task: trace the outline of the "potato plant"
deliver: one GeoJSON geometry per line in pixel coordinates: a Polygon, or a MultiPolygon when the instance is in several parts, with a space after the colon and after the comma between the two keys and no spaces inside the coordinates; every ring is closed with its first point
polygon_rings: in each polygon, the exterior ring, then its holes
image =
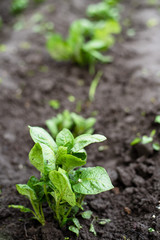
{"type": "Polygon", "coordinates": [[[89,5],[86,12],[88,17],[89,17],[95,20],[106,20],[110,19],[119,20],[119,10],[117,6],[118,1],[116,0],[105,0],[97,4],[93,4],[89,5]]]}
{"type": "Polygon", "coordinates": [[[27,8],[29,4],[29,0],[12,0],[11,7],[11,12],[15,14],[21,13],[23,11],[27,8]]]}
{"type": "MultiPolygon", "coordinates": [[[[84,148],[92,143],[104,141],[106,139],[103,135],[95,134],[83,134],[75,138],[69,130],[65,128],[57,134],[55,141],[43,128],[37,127],[30,127],[30,134],[35,144],[29,154],[29,159],[31,163],[40,173],[40,179],[32,176],[26,184],[17,184],[16,186],[17,190],[20,194],[25,196],[29,199],[32,206],[32,210],[21,205],[10,205],[9,207],[20,209],[23,212],[31,212],[35,218],[43,225],[45,225],[45,219],[42,207],[43,203],[47,202],[60,226],[63,227],[70,219],[78,226],[78,220],[75,216],[79,209],[83,209],[83,201],[85,196],[88,195],[97,194],[109,190],[113,188],[111,181],[105,169],[99,166],[93,167],[81,167],[86,164],[87,158],[87,154],[84,148]]],[[[73,228],[69,227],[73,230],[73,228]]]]}
{"type": "Polygon", "coordinates": [[[46,124],[54,139],[55,139],[59,131],[65,128],[69,129],[72,133],[74,137],[78,137],[77,136],[85,133],[92,134],[94,131],[93,127],[96,121],[96,119],[92,117],[86,119],[79,115],[73,112],[69,112],[68,110],[64,110],[63,112],[58,114],[57,116],[47,120],[46,123],[46,124]]]}
{"type": "Polygon", "coordinates": [[[11,12],[14,14],[18,14],[22,12],[26,9],[28,8],[30,2],[39,3],[43,2],[45,0],[12,0],[11,5],[11,12]]]}
{"type": "Polygon", "coordinates": [[[65,40],[60,34],[54,33],[48,37],[46,45],[49,53],[55,60],[60,61],[70,61],[78,63],[80,66],[84,66],[88,65],[90,69],[90,72],[94,72],[94,66],[97,60],[104,63],[109,62],[113,59],[111,57],[103,55],[102,53],[111,47],[114,43],[115,39],[113,35],[121,32],[121,28],[118,22],[114,20],[94,22],[86,19],[81,19],[74,22],[70,25],[68,36],[65,40]]]}

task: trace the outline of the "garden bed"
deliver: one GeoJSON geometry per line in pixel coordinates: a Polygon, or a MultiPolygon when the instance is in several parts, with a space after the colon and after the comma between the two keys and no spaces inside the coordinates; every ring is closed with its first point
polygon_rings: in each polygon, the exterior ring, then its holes
{"type": "Polygon", "coordinates": [[[43,240],[63,239],[67,237],[73,240],[77,237],[66,228],[62,230],[58,227],[57,223],[53,221],[52,216],[48,208],[44,208],[47,224],[43,227],[34,220],[30,220],[30,215],[21,213],[17,210],[7,208],[9,204],[22,204],[29,207],[29,202],[18,194],[15,187],[15,183],[26,183],[29,177],[33,175],[38,176],[37,171],[29,164],[28,154],[33,144],[28,131],[28,125],[45,127],[45,121],[65,109],[75,111],[77,102],[82,100],[82,109],[81,113],[85,118],[96,114],[97,122],[95,126],[95,132],[105,135],[108,139],[105,144],[105,150],[100,152],[97,147],[93,145],[87,149],[88,155],[88,166],[103,166],[109,174],[115,187],[113,190],[94,196],[89,196],[85,198],[86,203],[85,208],[93,211],[94,215],[103,218],[107,218],[112,221],[104,225],[95,225],[97,236],[89,232],[90,220],[85,220],[80,216],[78,217],[83,228],[80,232],[79,240],[100,239],[131,239],[135,240],[160,239],[160,211],[157,207],[160,203],[160,170],[160,153],[154,151],[147,145],[135,149],[130,146],[130,142],[135,138],[137,133],[149,134],[152,129],[160,130],[160,126],[154,123],[155,116],[159,113],[160,95],[159,60],[160,62],[159,25],[147,27],[146,23],[150,18],[160,20],[158,9],[159,5],[150,5],[147,0],[140,3],[136,0],[129,3],[123,0],[122,11],[123,34],[117,37],[117,42],[109,53],[114,56],[114,61],[110,64],[97,65],[97,70],[101,70],[103,74],[96,92],[94,103],[88,103],[88,92],[93,77],[88,73],[88,69],[82,68],[70,63],[57,63],[49,56],[45,49],[45,37],[29,28],[32,24],[32,18],[35,13],[42,13],[47,21],[54,21],[55,29],[65,35],[70,24],[73,20],[85,17],[86,1],[71,0],[67,1],[54,1],[54,7],[51,0],[47,0],[37,7],[26,10],[21,21],[24,25],[21,31],[11,29],[16,20],[8,13],[6,0],[3,0],[0,6],[4,4],[3,12],[5,30],[2,31],[0,44],[6,44],[6,51],[0,53],[0,77],[2,81],[0,85],[0,158],[1,167],[0,174],[0,187],[1,191],[0,200],[0,239],[7,240],[24,240],[28,239],[43,240]],[[48,103],[52,98],[60,101],[61,107],[57,110],[53,110],[48,103]],[[126,36],[126,23],[130,25],[128,27],[134,29],[136,34],[132,37],[126,36]],[[75,96],[75,102],[71,102],[67,99],[71,95],[75,96]],[[154,228],[156,231],[149,233],[148,228],[154,228]]]}

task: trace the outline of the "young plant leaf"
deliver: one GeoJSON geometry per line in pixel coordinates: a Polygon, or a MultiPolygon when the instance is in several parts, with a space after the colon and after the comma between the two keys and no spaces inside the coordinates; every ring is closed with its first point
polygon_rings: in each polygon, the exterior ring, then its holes
{"type": "Polygon", "coordinates": [[[84,212],[80,215],[85,219],[90,219],[92,215],[92,211],[89,210],[84,212]]]}
{"type": "Polygon", "coordinates": [[[51,148],[44,144],[42,144],[36,143],[32,149],[31,150],[29,154],[29,159],[33,166],[37,168],[41,173],[46,174],[50,171],[55,169],[55,162],[56,160],[55,155],[51,148]]]}
{"type": "Polygon", "coordinates": [[[132,146],[133,146],[141,142],[142,139],[138,137],[134,139],[130,144],[132,146]]]}
{"type": "Polygon", "coordinates": [[[66,155],[62,155],[61,160],[62,167],[65,171],[69,172],[69,171],[74,169],[74,168],[82,166],[86,164],[86,161],[81,159],[69,154],[64,154],[66,155]]]}
{"type": "Polygon", "coordinates": [[[63,40],[62,36],[58,34],[53,34],[50,36],[49,37],[47,41],[47,45],[46,45],[48,50],[52,57],[58,61],[65,61],[70,59],[71,57],[72,51],[69,45],[66,40],[63,40]]]}
{"type": "Polygon", "coordinates": [[[76,227],[72,225],[70,227],[69,225],[69,230],[76,234],[78,238],[79,234],[79,229],[76,227]]]}
{"type": "Polygon", "coordinates": [[[24,195],[30,199],[33,200],[37,200],[37,197],[35,191],[26,184],[16,184],[17,191],[22,195],[24,195]]]}
{"type": "Polygon", "coordinates": [[[155,151],[160,151],[160,144],[158,143],[153,143],[152,146],[155,151]]]}
{"type": "Polygon", "coordinates": [[[149,137],[145,135],[141,137],[143,138],[142,139],[141,143],[143,144],[147,144],[152,142],[153,140],[153,138],[151,137],[149,137]]]}
{"type": "Polygon", "coordinates": [[[82,228],[80,224],[78,219],[77,218],[73,218],[72,220],[76,227],[80,230],[82,228]]]}
{"type": "Polygon", "coordinates": [[[87,157],[87,153],[86,153],[85,149],[81,149],[81,150],[75,153],[72,153],[72,155],[76,157],[81,158],[81,159],[86,161],[87,157]]]}
{"type": "Polygon", "coordinates": [[[71,150],[74,152],[78,152],[79,151],[85,147],[91,144],[92,143],[101,142],[107,139],[106,138],[106,137],[102,135],[98,134],[91,135],[89,134],[83,134],[81,135],[76,138],[75,139],[74,146],[71,150]]]}
{"type": "Polygon", "coordinates": [[[97,234],[94,227],[93,223],[91,223],[89,231],[92,232],[96,237],[97,234]]]}
{"type": "Polygon", "coordinates": [[[35,176],[32,176],[27,183],[28,186],[32,189],[33,189],[37,197],[37,201],[41,201],[41,199],[42,199],[44,195],[44,191],[43,187],[44,183],[39,181],[35,176]]]}
{"type": "Polygon", "coordinates": [[[155,128],[154,130],[151,131],[150,136],[151,137],[153,138],[155,136],[156,132],[155,128]]]}
{"type": "Polygon", "coordinates": [[[73,186],[74,191],[81,194],[88,195],[97,194],[102,192],[107,191],[113,188],[113,186],[109,177],[105,169],[101,167],[90,167],[86,168],[81,168],[75,171],[75,174],[74,179],[76,182],[73,186]]]}
{"type": "Polygon", "coordinates": [[[30,130],[30,134],[32,138],[35,143],[41,143],[46,145],[51,148],[55,153],[57,149],[57,146],[55,142],[52,137],[51,137],[47,131],[42,128],[38,127],[33,127],[29,126],[30,130]]]}
{"type": "Polygon", "coordinates": [[[155,118],[155,123],[159,123],[160,125],[160,115],[157,115],[155,118]]]}
{"type": "Polygon", "coordinates": [[[27,212],[33,213],[33,212],[31,209],[27,208],[23,207],[25,206],[19,205],[10,205],[7,207],[12,208],[18,209],[22,212],[28,213],[27,212]]]}
{"type": "Polygon", "coordinates": [[[70,151],[74,144],[74,138],[72,134],[68,129],[65,128],[61,131],[60,131],[56,138],[56,143],[58,146],[62,146],[67,147],[69,151],[70,151]]]}
{"type": "Polygon", "coordinates": [[[56,158],[56,165],[62,165],[63,160],[62,160],[64,155],[68,154],[67,153],[67,147],[60,146],[60,148],[59,146],[57,151],[56,158]]]}
{"type": "Polygon", "coordinates": [[[94,99],[96,90],[96,89],[100,80],[101,76],[102,76],[102,72],[100,71],[99,70],[92,82],[89,90],[89,99],[91,103],[94,99]]]}
{"type": "Polygon", "coordinates": [[[56,110],[60,108],[60,102],[57,100],[51,100],[50,99],[49,104],[52,108],[56,110]]]}
{"type": "Polygon", "coordinates": [[[110,223],[112,221],[109,219],[99,219],[98,222],[100,225],[105,225],[106,223],[110,223]]]}
{"type": "Polygon", "coordinates": [[[62,200],[64,200],[70,204],[71,206],[75,206],[76,204],[76,200],[75,195],[72,190],[69,180],[66,174],[64,174],[62,170],[61,173],[59,168],[59,171],[54,170],[49,173],[49,177],[51,181],[57,189],[59,192],[62,200]]]}

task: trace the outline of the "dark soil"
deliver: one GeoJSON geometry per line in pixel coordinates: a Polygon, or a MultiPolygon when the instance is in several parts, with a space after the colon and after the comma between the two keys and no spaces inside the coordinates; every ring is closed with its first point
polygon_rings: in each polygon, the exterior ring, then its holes
{"type": "Polygon", "coordinates": [[[0,14],[5,22],[0,34],[0,44],[6,44],[6,51],[0,54],[0,77],[3,81],[0,85],[0,187],[1,191],[0,200],[0,240],[55,240],[68,238],[75,240],[75,235],[66,229],[61,230],[53,219],[49,209],[44,207],[47,223],[45,227],[41,227],[35,220],[30,220],[30,215],[21,213],[17,210],[7,208],[9,204],[23,204],[28,207],[30,203],[18,194],[15,187],[15,183],[26,183],[29,177],[33,175],[39,176],[37,172],[29,163],[28,154],[33,144],[28,131],[27,125],[45,127],[45,120],[66,109],[75,112],[76,104],[80,99],[82,103],[82,115],[88,117],[97,112],[97,121],[94,132],[104,134],[108,138],[106,150],[99,152],[96,144],[88,148],[88,166],[95,166],[99,165],[105,167],[109,174],[115,187],[112,191],[107,192],[94,196],[89,196],[85,199],[87,204],[85,208],[93,211],[95,216],[111,219],[111,222],[103,226],[95,224],[96,236],[89,232],[90,221],[78,217],[83,228],[80,233],[79,240],[99,239],[134,240],[160,239],[160,211],[158,207],[160,203],[160,153],[153,151],[150,145],[131,147],[130,143],[135,137],[138,132],[142,134],[149,134],[153,128],[158,131],[157,140],[160,140],[159,132],[160,126],[154,124],[154,119],[160,110],[160,73],[159,69],[160,57],[160,33],[159,29],[160,18],[159,11],[160,5],[159,0],[156,5],[150,5],[147,0],[124,1],[122,5],[122,12],[123,34],[117,38],[117,42],[110,52],[114,57],[114,62],[109,65],[97,65],[97,70],[103,71],[103,76],[97,89],[95,101],[92,105],[88,103],[88,92],[93,76],[89,75],[88,71],[70,63],[57,63],[51,59],[45,49],[45,38],[40,34],[33,32],[33,25],[32,18],[35,13],[41,13],[47,21],[54,21],[55,29],[65,35],[70,23],[74,20],[85,16],[86,1],[70,0],[55,0],[53,12],[53,0],[46,0],[43,4],[29,8],[19,17],[11,16],[9,9],[10,1],[0,0],[0,14]],[[58,111],[51,109],[47,103],[52,99],[58,99],[62,106],[58,111]],[[25,23],[22,30],[18,31],[13,30],[13,25],[19,20],[25,23]],[[146,22],[150,19],[157,19],[158,25],[153,27],[147,27],[146,22]],[[133,37],[128,37],[126,33],[127,28],[133,28],[137,34],[133,37]],[[77,100],[73,103],[68,101],[68,95],[74,95],[77,100]],[[155,232],[149,233],[148,228],[154,228],[155,232]],[[84,86],[79,86],[79,80],[83,80],[84,86]]]}

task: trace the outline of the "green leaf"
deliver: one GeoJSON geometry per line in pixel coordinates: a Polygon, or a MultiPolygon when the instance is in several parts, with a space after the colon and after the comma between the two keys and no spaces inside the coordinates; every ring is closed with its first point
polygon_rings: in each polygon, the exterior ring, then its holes
{"type": "Polygon", "coordinates": [[[52,108],[56,110],[60,108],[60,102],[57,100],[51,100],[50,99],[49,104],[52,108]]]}
{"type": "Polygon", "coordinates": [[[92,215],[92,211],[89,210],[84,212],[80,215],[85,219],[90,219],[92,215]]]}
{"type": "Polygon", "coordinates": [[[32,176],[27,183],[28,186],[32,189],[33,189],[37,197],[37,200],[40,201],[42,200],[40,199],[42,199],[44,195],[44,191],[43,187],[44,183],[39,180],[34,176],[32,176]]]}
{"type": "Polygon", "coordinates": [[[42,151],[41,145],[38,143],[36,143],[31,150],[29,154],[29,159],[32,165],[36,168],[42,173],[44,172],[43,156],[42,151]]]}
{"type": "Polygon", "coordinates": [[[33,166],[37,168],[41,173],[46,174],[50,171],[55,169],[55,159],[56,161],[55,155],[51,148],[44,144],[42,144],[36,143],[32,149],[31,150],[29,154],[29,159],[33,166]]]}
{"type": "Polygon", "coordinates": [[[156,130],[155,129],[151,131],[150,136],[150,137],[154,137],[156,133],[156,130]]]}
{"type": "Polygon", "coordinates": [[[96,90],[96,89],[99,83],[100,79],[102,75],[102,72],[100,71],[99,70],[92,82],[89,90],[89,99],[91,103],[94,99],[96,90]]]}
{"type": "Polygon", "coordinates": [[[94,227],[93,223],[91,223],[89,231],[92,232],[96,237],[97,234],[94,227]]]}
{"type": "Polygon", "coordinates": [[[67,41],[63,39],[61,35],[57,34],[54,34],[50,36],[47,41],[47,45],[46,45],[48,50],[50,54],[55,60],[59,61],[68,60],[70,59],[72,54],[72,50],[69,45],[67,41]]]}
{"type": "Polygon", "coordinates": [[[68,129],[64,128],[61,132],[60,131],[56,138],[56,143],[58,146],[62,146],[67,147],[70,152],[71,147],[72,148],[74,144],[74,138],[72,134],[68,129]]]}
{"type": "Polygon", "coordinates": [[[73,152],[77,152],[84,148],[85,147],[91,144],[92,143],[98,142],[102,142],[102,141],[106,140],[106,137],[102,135],[98,134],[91,135],[89,134],[83,134],[81,135],[76,138],[75,139],[74,147],[71,149],[73,152]]]}
{"type": "Polygon", "coordinates": [[[87,157],[87,153],[86,153],[85,149],[81,149],[81,150],[75,153],[72,153],[72,155],[86,161],[87,157]]]}
{"type": "Polygon", "coordinates": [[[151,228],[148,228],[148,230],[151,234],[151,232],[155,232],[155,229],[151,228]]]}
{"type": "Polygon", "coordinates": [[[106,223],[110,223],[112,221],[109,219],[99,219],[98,222],[100,225],[105,225],[106,223]]]}
{"type": "Polygon", "coordinates": [[[11,4],[11,9],[12,13],[17,14],[23,11],[28,7],[29,1],[30,0],[13,0],[11,4]]]}
{"type": "Polygon", "coordinates": [[[141,138],[138,137],[134,139],[130,144],[132,146],[137,144],[141,142],[141,138]]]}
{"type": "Polygon", "coordinates": [[[63,160],[63,156],[67,154],[67,147],[60,146],[59,148],[58,146],[58,150],[56,156],[56,164],[58,165],[62,165],[63,160]]]}
{"type": "Polygon", "coordinates": [[[54,170],[49,173],[49,177],[51,181],[57,189],[59,192],[62,199],[63,200],[67,201],[71,206],[75,206],[76,204],[75,194],[73,192],[68,178],[66,174],[64,174],[59,168],[59,171],[54,170]]]}
{"type": "Polygon", "coordinates": [[[55,140],[57,133],[58,135],[58,127],[57,118],[50,118],[52,119],[48,119],[45,123],[46,123],[46,125],[51,133],[51,134],[55,140]]]}
{"type": "Polygon", "coordinates": [[[155,118],[155,123],[159,123],[160,125],[160,115],[157,115],[155,118]]]}
{"type": "Polygon", "coordinates": [[[160,151],[160,144],[158,143],[153,143],[152,145],[154,150],[156,151],[160,151]]]}
{"type": "Polygon", "coordinates": [[[54,152],[57,150],[57,146],[55,142],[52,137],[51,137],[47,131],[42,128],[38,127],[33,127],[29,126],[30,130],[30,134],[32,138],[35,143],[41,143],[46,145],[51,148],[54,152]]]}
{"type": "Polygon", "coordinates": [[[72,220],[76,227],[80,230],[82,228],[80,224],[78,219],[77,218],[73,218],[72,220]]]}
{"type": "Polygon", "coordinates": [[[149,137],[145,135],[141,137],[143,138],[142,139],[141,143],[143,144],[147,144],[152,142],[153,140],[153,138],[151,137],[149,137]]]}
{"type": "Polygon", "coordinates": [[[18,209],[22,212],[26,212],[24,213],[29,212],[33,213],[33,211],[31,209],[27,208],[23,207],[25,206],[19,205],[10,205],[7,207],[11,208],[18,209]]]}
{"type": "Polygon", "coordinates": [[[35,191],[26,184],[16,184],[17,191],[22,195],[24,195],[30,199],[33,200],[37,200],[37,197],[35,191]]]}
{"type": "Polygon", "coordinates": [[[86,161],[85,160],[81,160],[81,159],[69,154],[64,154],[66,155],[62,155],[61,160],[62,167],[65,171],[69,172],[69,171],[74,169],[74,168],[82,166],[86,164],[86,161]]]}
{"type": "MultiPolygon", "coordinates": [[[[96,118],[91,117],[91,118],[86,119],[85,124],[86,122],[86,129],[91,129],[91,127],[93,127],[96,122],[96,118]]],[[[91,134],[94,132],[92,131],[90,134],[91,134]]]]}
{"type": "Polygon", "coordinates": [[[70,225],[72,226],[69,226],[69,230],[71,231],[77,235],[78,238],[79,234],[79,229],[74,226],[70,225]]]}
{"type": "Polygon", "coordinates": [[[73,188],[75,192],[80,193],[86,195],[97,194],[102,192],[107,191],[113,188],[113,186],[109,177],[105,169],[101,167],[92,167],[87,168],[81,168],[75,171],[74,181],[77,183],[73,184],[73,188]]]}

